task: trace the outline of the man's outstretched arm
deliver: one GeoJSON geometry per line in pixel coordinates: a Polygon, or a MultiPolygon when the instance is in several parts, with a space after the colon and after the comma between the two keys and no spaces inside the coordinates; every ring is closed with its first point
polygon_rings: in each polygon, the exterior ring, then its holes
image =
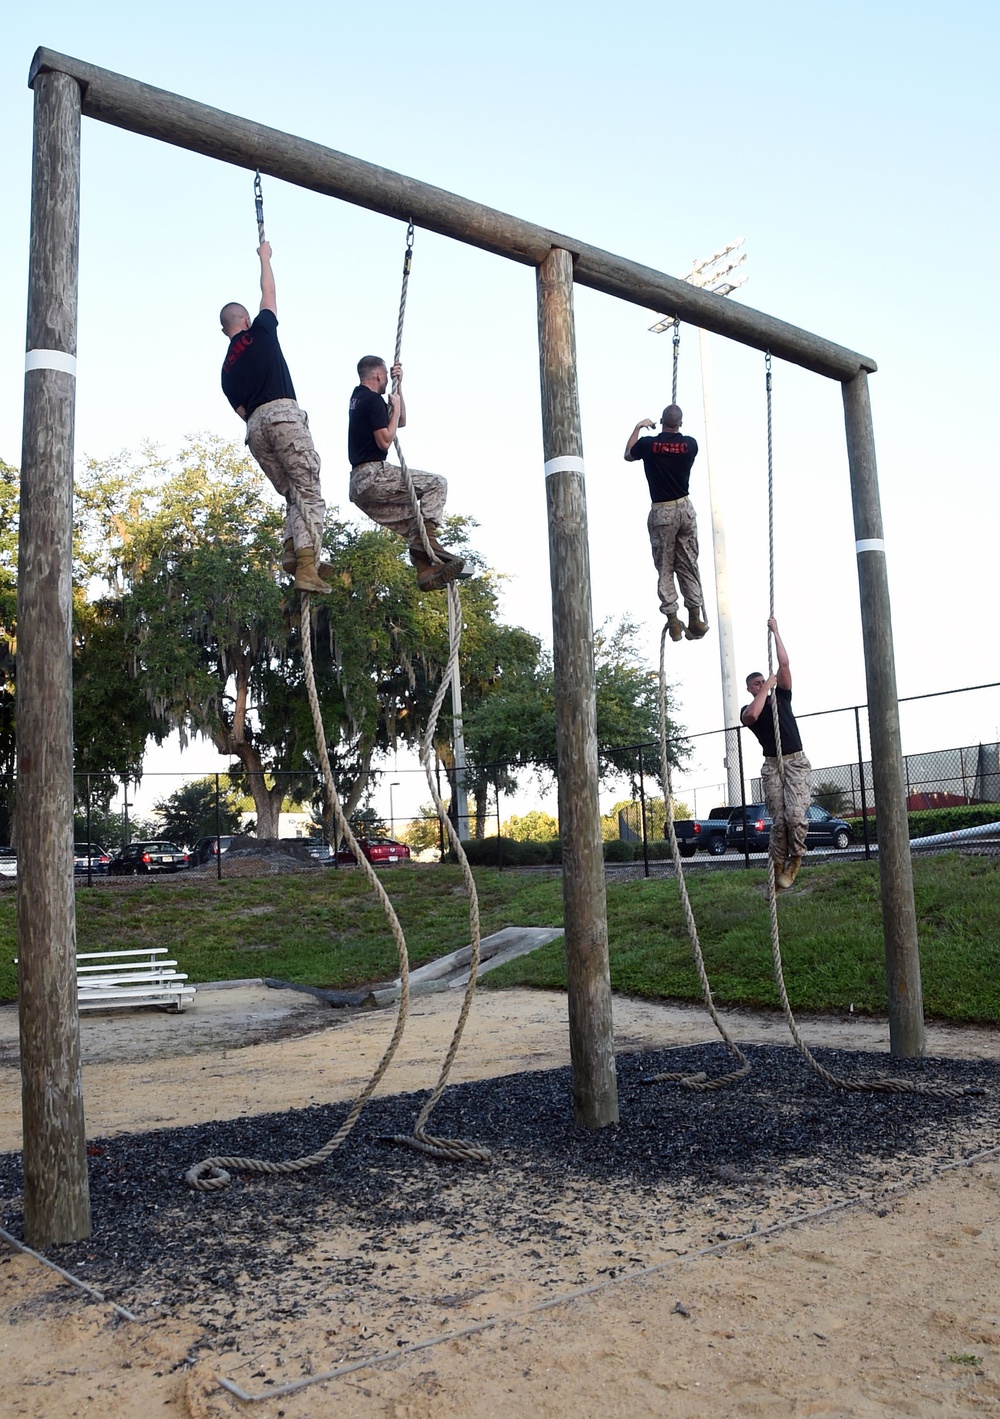
{"type": "Polygon", "coordinates": [[[261,268],[261,296],[260,311],[269,310],[277,317],[275,282],[271,266],[272,249],[269,242],[263,241],[258,249],[261,268]]]}

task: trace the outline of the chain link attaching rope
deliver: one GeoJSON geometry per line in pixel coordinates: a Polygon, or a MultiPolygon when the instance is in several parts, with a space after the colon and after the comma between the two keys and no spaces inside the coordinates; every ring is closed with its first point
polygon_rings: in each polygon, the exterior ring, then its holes
{"type": "MultiPolygon", "coordinates": [[[[769,850],[767,890],[771,936],[773,969],[783,1014],[791,1036],[802,1058],[831,1087],[850,1092],[890,1093],[954,1099],[985,1092],[980,1087],[926,1083],[893,1078],[849,1079],[834,1074],[817,1061],[801,1036],[789,1002],[784,978],[778,918],[775,861],[769,850]]],[[[770,620],[775,617],[775,571],[772,360],[768,350],[765,355],[765,373],[767,428],[769,570],[769,590],[770,620]]],[[[782,749],[776,689],[769,695],[779,778],[784,785],[786,769],[782,749]]],[[[768,639],[768,679],[774,672],[774,633],[769,624],[768,639]]]]}
{"type": "Polygon", "coordinates": [[[255,203],[259,245],[265,241],[262,186],[259,168],[255,173],[254,186],[255,203]]]}

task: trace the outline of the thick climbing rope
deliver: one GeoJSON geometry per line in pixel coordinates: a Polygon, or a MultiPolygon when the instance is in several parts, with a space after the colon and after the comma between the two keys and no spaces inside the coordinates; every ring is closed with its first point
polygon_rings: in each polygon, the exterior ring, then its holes
{"type": "MultiPolygon", "coordinates": [[[[414,511],[421,543],[428,558],[432,563],[439,564],[441,560],[431,548],[419,500],[397,434],[393,441],[394,447],[414,511]]],[[[400,363],[404,322],[412,263],[412,256],[414,237],[414,223],[410,221],[407,229],[400,301],[393,363],[394,367],[400,363]]],[[[393,393],[397,394],[399,390],[399,378],[393,377],[393,393]]]]}
{"type": "Polygon", "coordinates": [[[675,316],[674,320],[672,340],[672,384],[671,403],[676,405],[678,394],[679,355],[680,345],[680,322],[675,316]]]}
{"type": "MultiPolygon", "coordinates": [[[[395,1027],[389,1043],[369,1082],[354,1103],[334,1136],[316,1152],[296,1159],[275,1161],[246,1157],[210,1157],[186,1170],[185,1179],[192,1188],[202,1191],[220,1191],[230,1186],[232,1172],[275,1174],[290,1174],[320,1165],[337,1150],[352,1130],[362,1110],[384,1075],[399,1045],[406,1023],[409,999],[409,963],[404,933],[394,909],[374,869],[361,850],[345,816],[337,794],[327,748],[312,659],[311,593],[301,591],[301,642],[306,685],[327,800],[338,827],[337,841],[344,837],[384,911],[397,948],[400,978],[400,994],[395,1027]]],[[[263,203],[259,170],[255,176],[254,189],[259,239],[264,240],[263,203]]],[[[312,528],[318,552],[323,530],[312,528]]],[[[296,501],[299,512],[305,518],[305,510],[296,501]]],[[[288,494],[294,500],[294,489],[288,494]]]]}
{"type": "Polygon", "coordinates": [[[677,877],[679,891],[705,1007],[730,1052],[741,1066],[732,1072],[710,1079],[703,1073],[664,1072],[646,1079],[644,1083],[676,1082],[693,1091],[708,1092],[723,1088],[745,1077],[751,1071],[748,1060],[728,1033],[716,1010],[700,944],[697,928],[686,885],[674,822],[671,770],[667,735],[665,650],[668,628],[665,624],[661,633],[658,698],[661,771],[666,809],[666,821],[672,857],[677,877]]]}
{"type": "MultiPolygon", "coordinates": [[[[448,660],[432,706],[422,743],[420,757],[436,809],[458,860],[469,896],[471,949],[469,975],[461,1010],[437,1083],[420,1111],[411,1135],[393,1135],[389,1141],[405,1145],[439,1159],[466,1162],[490,1162],[492,1157],[488,1150],[460,1139],[449,1139],[427,1134],[426,1125],[446,1086],[461,1040],[474,996],[481,952],[481,936],[477,890],[470,866],[457,832],[443,804],[436,783],[434,738],[443,701],[457,668],[462,628],[461,605],[457,586],[454,581],[446,587],[453,614],[450,619],[453,630],[450,642],[448,660]]],[[[408,223],[393,366],[400,364],[404,323],[412,260],[414,225],[412,221],[408,223]]],[[[394,445],[410,498],[424,552],[433,563],[441,562],[430,545],[418,497],[397,436],[394,445]]],[[[398,380],[394,378],[393,391],[398,393],[398,380]]]]}
{"type": "MultiPolygon", "coordinates": [[[[927,1083],[887,1077],[868,1079],[850,1079],[834,1074],[818,1062],[802,1038],[789,1002],[784,978],[778,918],[775,862],[769,851],[767,889],[774,974],[784,1017],[793,1041],[804,1060],[829,1086],[850,1092],[895,1093],[945,1098],[957,1098],[984,1092],[978,1087],[927,1083]]],[[[769,350],[765,357],[767,424],[769,570],[770,619],[775,617],[775,561],[772,396],[772,361],[769,350]]],[[[770,697],[778,771],[783,783],[785,776],[776,694],[771,692],[770,697]]],[[[773,673],[773,632],[769,627],[768,642],[768,679],[773,673]]]]}
{"type": "Polygon", "coordinates": [[[301,592],[301,641],[307,692],[315,732],[327,801],[333,813],[340,834],[344,837],[384,911],[397,948],[400,976],[400,994],[395,1027],[389,1043],[371,1078],[352,1106],[335,1134],[317,1151],[294,1159],[277,1161],[248,1157],[210,1157],[191,1167],[184,1176],[190,1187],[202,1191],[218,1191],[230,1186],[232,1173],[292,1174],[320,1165],[337,1150],[353,1129],[361,1112],[381,1080],[395,1054],[404,1032],[409,1002],[409,963],[404,933],[391,902],[375,871],[360,848],[343,811],[335,786],[328,754],[312,659],[311,592],[301,592]]]}
{"type": "Polygon", "coordinates": [[[422,742],[420,756],[436,809],[458,860],[469,897],[471,948],[469,976],[458,1020],[437,1082],[420,1111],[411,1135],[392,1135],[389,1141],[409,1146],[439,1159],[466,1162],[491,1162],[490,1151],[460,1139],[451,1139],[427,1134],[426,1125],[446,1086],[461,1040],[474,997],[481,950],[481,938],[478,895],[472,872],[457,831],[445,808],[436,783],[435,764],[435,732],[444,697],[458,663],[461,635],[461,606],[457,587],[453,581],[447,588],[453,613],[452,622],[456,629],[451,641],[449,658],[433,703],[422,742]]]}

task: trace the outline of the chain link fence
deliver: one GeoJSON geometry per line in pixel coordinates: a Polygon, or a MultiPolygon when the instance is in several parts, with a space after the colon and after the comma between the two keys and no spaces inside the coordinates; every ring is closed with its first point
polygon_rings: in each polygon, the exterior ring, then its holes
{"type": "MultiPolygon", "coordinates": [[[[75,862],[77,884],[123,886],[143,880],[215,880],[273,872],[320,872],[354,867],[350,855],[336,850],[319,775],[266,773],[255,784],[236,766],[230,775],[146,775],[137,812],[135,787],[102,775],[76,775],[75,862]],[[124,854],[138,843],[147,844],[148,861],[124,854]]],[[[989,725],[994,730],[957,747],[904,752],[903,765],[914,850],[939,848],[943,834],[977,829],[962,850],[1000,855],[1000,797],[1000,683],[900,701],[904,737],[924,736],[945,724],[989,725]]],[[[865,705],[798,715],[812,769],[812,812],[844,820],[851,836],[847,847],[837,846],[811,823],[810,856],[869,857],[877,850],[877,807],[870,759],[865,705]]],[[[458,825],[463,838],[482,839],[476,859],[501,868],[561,865],[557,815],[541,810],[508,817],[529,773],[556,786],[556,765],[492,764],[468,766],[463,793],[456,793],[453,769],[438,765],[438,790],[444,801],[469,805],[458,825]]],[[[658,744],[651,742],[601,750],[604,801],[618,794],[601,821],[609,872],[626,876],[671,873],[658,744]]],[[[730,728],[678,736],[671,742],[674,813],[685,835],[684,819],[719,819],[762,803],[757,741],[730,728]]],[[[446,846],[422,768],[373,769],[351,822],[357,838],[407,844],[382,860],[438,859],[446,846]]],[[[744,847],[730,840],[725,854],[697,853],[690,865],[721,870],[761,864],[760,841],[744,847]]],[[[16,882],[16,852],[0,846],[0,889],[16,882]]]]}

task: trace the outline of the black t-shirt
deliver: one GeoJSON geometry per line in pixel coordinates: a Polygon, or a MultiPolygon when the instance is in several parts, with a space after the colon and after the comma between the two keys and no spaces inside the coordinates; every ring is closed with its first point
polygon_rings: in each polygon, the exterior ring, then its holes
{"type": "MultiPolygon", "coordinates": [[[[796,721],[791,706],[792,692],[776,686],[779,725],[781,741],[782,754],[791,754],[802,751],[802,744],[796,721]]],[[[745,725],[756,736],[762,747],[766,757],[777,757],[771,704],[767,700],[755,723],[745,725]]]]}
{"type": "Polygon", "coordinates": [[[374,438],[374,431],[387,428],[389,424],[389,411],[385,398],[366,386],[358,385],[352,393],[349,405],[348,453],[352,468],[362,463],[385,460],[386,452],[379,447],[374,438]]]}
{"type": "Polygon", "coordinates": [[[652,436],[645,436],[637,440],[631,450],[631,459],[643,462],[652,502],[673,501],[688,495],[690,470],[699,450],[695,438],[680,432],[664,431],[652,436]]]}
{"type": "Polygon", "coordinates": [[[294,387],[277,338],[277,316],[266,308],[259,313],[248,330],[241,331],[232,337],[222,371],[222,389],[234,409],[242,407],[248,419],[256,408],[277,399],[296,399],[294,387]]]}

